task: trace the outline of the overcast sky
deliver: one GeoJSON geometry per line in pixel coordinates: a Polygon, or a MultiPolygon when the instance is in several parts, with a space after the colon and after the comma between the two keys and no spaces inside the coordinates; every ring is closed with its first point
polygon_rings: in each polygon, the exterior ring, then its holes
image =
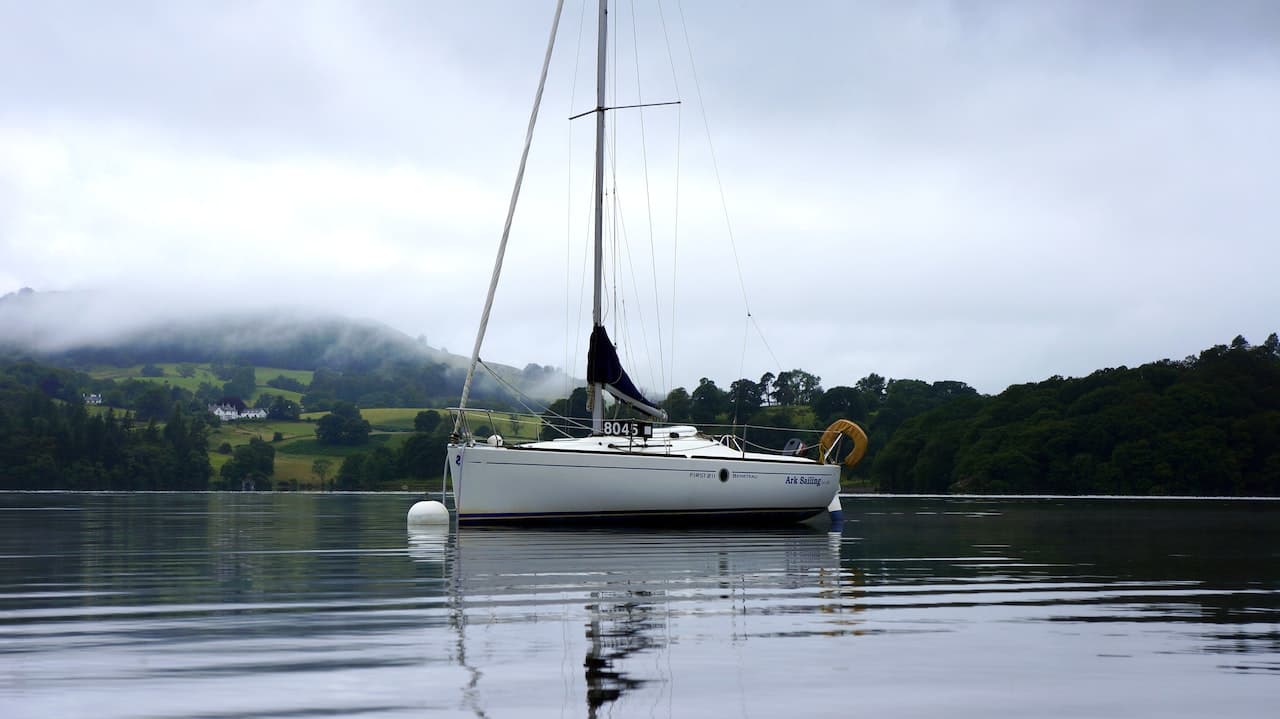
{"type": "MultiPolygon", "coordinates": [[[[833,387],[875,372],[895,378],[960,379],[987,393],[1018,383],[1193,353],[1241,334],[1258,344],[1280,323],[1280,2],[721,2],[636,0],[617,8],[615,104],[682,99],[679,107],[617,111],[617,145],[609,174],[620,207],[608,324],[639,382],[652,390],[802,367],[833,387]],[[744,295],[760,333],[746,322],[744,295]]],[[[27,2],[0,0],[0,295],[28,285],[39,290],[125,289],[150,298],[127,312],[204,312],[231,305],[309,307],[378,320],[460,354],[470,349],[493,261],[555,4],[548,2],[27,2]]],[[[484,358],[505,363],[566,365],[582,376],[590,298],[582,273],[589,207],[591,119],[566,120],[593,105],[593,22],[576,0],[568,1],[484,358]]]]}

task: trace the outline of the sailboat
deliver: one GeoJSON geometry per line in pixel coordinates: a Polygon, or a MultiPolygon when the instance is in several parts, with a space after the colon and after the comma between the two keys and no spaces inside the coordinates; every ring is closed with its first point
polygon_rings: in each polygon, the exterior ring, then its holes
{"type": "Polygon", "coordinates": [[[805,446],[796,439],[781,453],[753,451],[737,436],[707,434],[692,426],[668,424],[665,411],[645,397],[626,372],[602,321],[605,113],[614,108],[606,107],[607,0],[600,0],[598,22],[596,103],[595,114],[594,266],[593,312],[586,370],[592,409],[590,436],[507,444],[496,434],[483,439],[473,436],[466,418],[477,411],[466,406],[493,300],[563,5],[558,4],[504,230],[459,407],[454,408],[454,430],[446,451],[459,524],[653,522],[662,524],[704,522],[796,522],[839,508],[840,465],[832,462],[837,447],[846,440],[853,444],[842,464],[851,467],[866,451],[866,434],[854,423],[840,419],[823,433],[815,459],[801,454],[805,446]],[[649,419],[605,419],[604,393],[649,419]]]}

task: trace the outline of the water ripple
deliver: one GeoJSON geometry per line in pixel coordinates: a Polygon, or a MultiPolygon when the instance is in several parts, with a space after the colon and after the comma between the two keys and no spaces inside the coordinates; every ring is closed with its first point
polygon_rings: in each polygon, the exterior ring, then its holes
{"type": "Polygon", "coordinates": [[[866,713],[988,715],[1268,715],[1280,661],[1280,526],[1274,504],[1180,502],[1154,506],[1096,500],[857,499],[846,502],[851,521],[843,535],[803,527],[772,531],[455,530],[405,532],[402,498],[371,495],[0,495],[9,514],[0,526],[0,695],[9,716],[151,717],[509,715],[840,715],[853,702],[866,713]]]}

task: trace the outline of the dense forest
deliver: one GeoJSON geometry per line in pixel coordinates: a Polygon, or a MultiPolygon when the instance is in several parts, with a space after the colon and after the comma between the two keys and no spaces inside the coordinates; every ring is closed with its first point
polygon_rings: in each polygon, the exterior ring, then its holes
{"type": "MultiPolygon", "coordinates": [[[[674,388],[662,402],[674,423],[689,422],[716,433],[732,433],[757,446],[779,449],[792,435],[807,439],[839,417],[857,421],[867,430],[872,447],[860,465],[845,474],[848,485],[861,490],[910,493],[987,493],[1280,496],[1280,342],[1274,334],[1255,347],[1241,337],[1184,359],[1100,370],[1084,378],[1061,378],[1012,386],[996,396],[982,395],[962,382],[888,379],[873,373],[851,384],[823,388],[819,377],[799,369],[734,381],[725,390],[706,377],[692,390],[674,388]],[[782,432],[765,432],[764,426],[787,428],[782,432]]],[[[0,361],[0,488],[187,489],[226,486],[270,461],[265,446],[240,452],[215,480],[209,470],[206,435],[214,420],[203,404],[256,384],[253,366],[230,361],[212,364],[221,384],[205,383],[195,392],[153,381],[92,379],[86,374],[29,360],[0,361]],[[109,405],[130,410],[128,416],[84,407],[83,396],[100,392],[109,405]]],[[[282,376],[271,380],[283,390],[305,391],[304,403],[335,410],[318,440],[338,444],[362,442],[369,430],[357,406],[438,406],[453,399],[453,393],[434,394],[449,373],[429,363],[395,362],[367,371],[318,371],[308,387],[282,376]]],[[[347,455],[333,478],[339,489],[368,489],[439,477],[449,428],[436,412],[422,412],[405,442],[347,455]]],[[[546,408],[542,437],[578,434],[587,417],[585,391],[580,388],[546,408]]],[[[256,400],[273,418],[297,419],[299,406],[265,392],[256,400]]],[[[531,364],[524,372],[533,382],[550,371],[531,364]]]]}
{"type": "MultiPolygon", "coordinates": [[[[859,466],[847,473],[846,481],[873,491],[908,493],[993,493],[1257,496],[1280,496],[1280,342],[1273,332],[1261,346],[1252,346],[1242,337],[1180,361],[1164,360],[1136,367],[1104,369],[1082,378],[1054,377],[1041,382],[1011,386],[999,395],[985,397],[960,381],[926,382],[869,375],[852,385],[822,389],[819,378],[800,370],[734,381],[726,391],[704,377],[692,392],[677,387],[662,402],[672,421],[714,425],[764,447],[779,449],[790,435],[764,432],[756,426],[789,427],[803,439],[841,417],[860,422],[870,437],[870,450],[859,466]]],[[[544,438],[579,433],[586,420],[586,392],[553,403],[545,417],[544,438]]]]}
{"type": "Polygon", "coordinates": [[[161,428],[154,420],[138,428],[129,416],[117,416],[113,410],[91,415],[83,403],[58,402],[36,389],[0,405],[0,490],[56,489],[73,490],[208,490],[212,473],[207,444],[207,413],[188,414],[177,404],[161,428]]]}
{"type": "Polygon", "coordinates": [[[1280,343],[1273,333],[1262,346],[1251,347],[1242,336],[1181,361],[1160,361],[1136,367],[1101,370],[1081,379],[1052,378],[1043,382],[1013,386],[995,397],[963,397],[907,419],[889,438],[871,466],[871,478],[882,492],[933,492],[1247,496],[1280,494],[1280,343]]]}
{"type": "MultiPolygon", "coordinates": [[[[448,443],[452,425],[442,421],[441,412],[421,411],[415,419],[413,433],[398,447],[377,446],[365,452],[356,453],[346,457],[335,475],[334,488],[340,490],[370,490],[382,488],[397,481],[410,482],[419,489],[426,480],[438,479],[443,475],[448,443]]],[[[343,419],[345,423],[362,421],[357,410],[343,419]]],[[[346,440],[335,439],[335,444],[346,440]]],[[[341,408],[349,413],[353,409],[341,408]]]]}
{"type": "MultiPolygon", "coordinates": [[[[27,360],[0,362],[0,490],[50,489],[85,490],[205,490],[225,486],[213,472],[209,458],[208,431],[219,422],[207,410],[207,402],[215,401],[229,387],[234,390],[238,382],[254,388],[253,367],[233,366],[221,367],[228,384],[193,392],[158,382],[129,379],[120,382],[94,379],[84,373],[27,360]],[[85,396],[99,393],[107,407],[86,406],[85,396]]],[[[273,411],[297,417],[297,405],[265,393],[258,400],[273,411]]]]}

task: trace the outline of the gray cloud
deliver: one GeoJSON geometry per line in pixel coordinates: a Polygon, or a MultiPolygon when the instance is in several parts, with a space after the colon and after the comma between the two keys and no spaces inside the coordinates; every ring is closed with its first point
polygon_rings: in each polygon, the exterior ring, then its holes
{"type": "MultiPolygon", "coordinates": [[[[753,313],[782,365],[810,368],[832,386],[875,371],[894,377],[958,378],[991,392],[1013,383],[1186,354],[1242,333],[1257,341],[1276,328],[1280,163],[1280,12],[1273,2],[1189,2],[688,3],[684,10],[753,313]]],[[[137,288],[178,307],[219,303],[308,305],[376,318],[457,352],[468,349],[499,233],[551,8],[518,2],[462,3],[1,3],[0,103],[0,293],[18,289],[137,288]]],[[[673,2],[661,4],[680,70],[642,73],[644,100],[683,96],[682,108],[645,113],[661,309],[628,331],[628,349],[675,349],[675,360],[637,361],[643,383],[667,386],[778,370],[762,342],[745,326],[738,284],[673,2]],[[676,119],[682,129],[679,253],[674,334],[671,326],[670,231],[676,119]]],[[[579,328],[581,246],[565,251],[566,232],[582,241],[587,203],[564,204],[570,135],[562,119],[590,105],[590,10],[579,50],[580,6],[569,4],[486,356],[503,362],[563,365],[586,334],[579,328]]],[[[654,303],[639,155],[632,148],[617,155],[631,262],[622,269],[630,320],[654,303]]],[[[585,183],[587,125],[572,128],[573,180],[585,183]]],[[[617,45],[623,79],[631,51],[629,8],[622,7],[617,45]]],[[[641,39],[642,60],[666,61],[665,43],[641,39]]],[[[620,127],[634,133],[640,116],[618,113],[620,127]]],[[[661,29],[655,18],[638,9],[642,31],[661,29]]],[[[634,80],[623,80],[618,97],[635,96],[634,80]]]]}

